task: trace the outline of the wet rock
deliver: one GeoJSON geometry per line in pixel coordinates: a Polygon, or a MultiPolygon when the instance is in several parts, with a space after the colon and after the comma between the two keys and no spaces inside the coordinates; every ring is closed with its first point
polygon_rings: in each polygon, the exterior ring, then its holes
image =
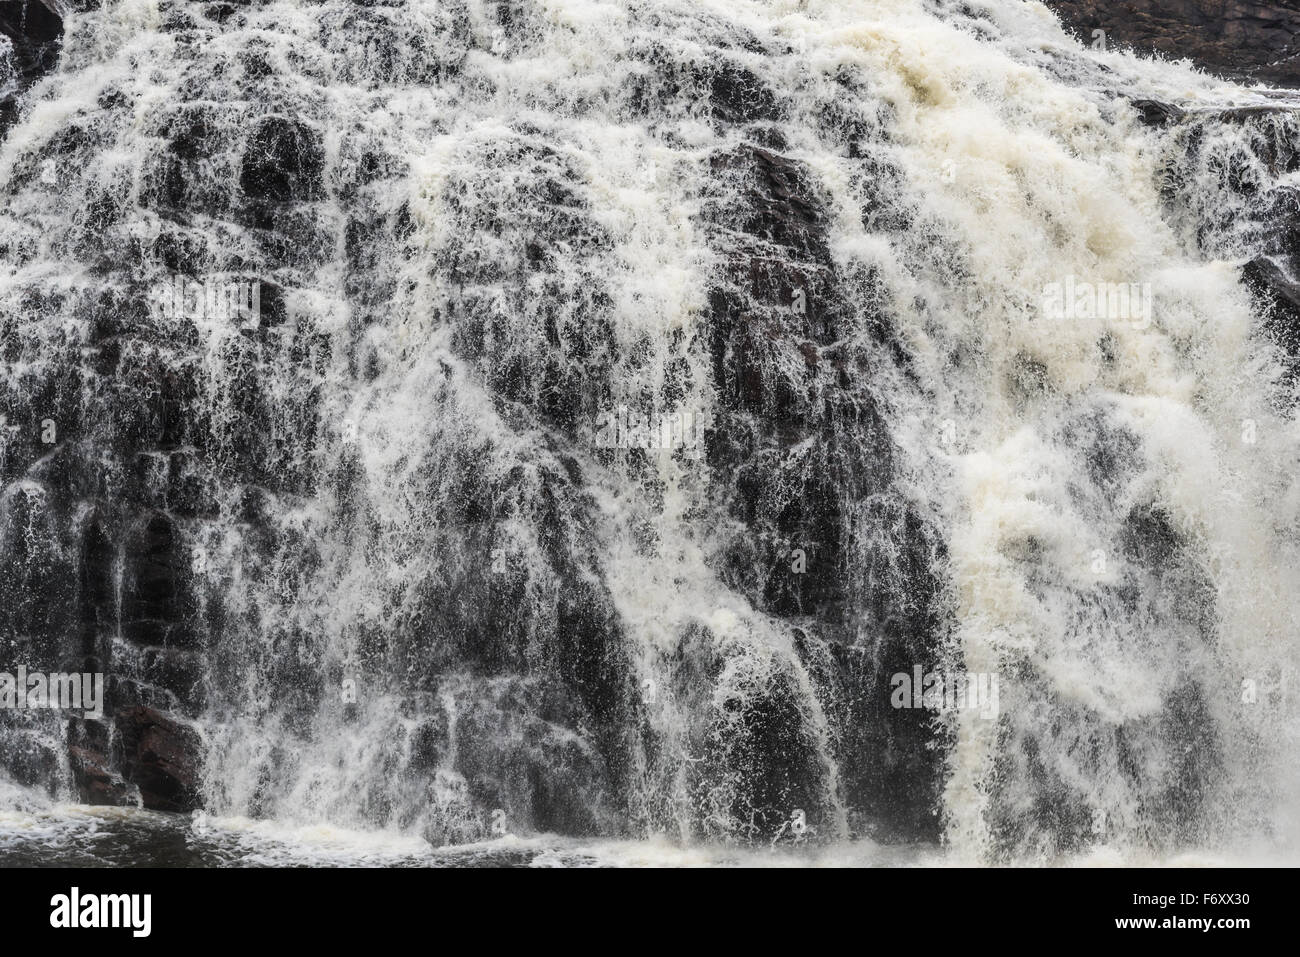
{"type": "Polygon", "coordinates": [[[289,202],[315,200],[323,194],[324,153],[319,132],[302,121],[272,116],[258,122],[247,142],[240,172],[240,184],[246,196],[253,201],[289,202]]]}
{"type": "MultiPolygon", "coordinates": [[[[456,776],[463,776],[466,795],[478,808],[502,811],[510,833],[551,832],[588,835],[617,833],[619,825],[615,807],[619,788],[597,746],[583,731],[583,709],[574,701],[567,700],[563,689],[545,680],[511,677],[472,683],[458,694],[461,709],[455,729],[456,776]]],[[[490,824],[485,814],[482,835],[488,836],[490,824]]]]}
{"type": "Polygon", "coordinates": [[[1255,297],[1265,319],[1265,329],[1292,360],[1300,360],[1300,284],[1274,258],[1258,257],[1243,267],[1243,278],[1255,297]]]}
{"type": "Polygon", "coordinates": [[[1300,86],[1300,4],[1293,0],[1044,0],[1066,25],[1086,42],[1092,42],[1093,30],[1105,30],[1109,43],[1148,53],[1157,52],[1170,59],[1190,58],[1207,70],[1229,77],[1254,80],[1284,86],[1300,86]]]}
{"type": "MultiPolygon", "coordinates": [[[[719,196],[705,208],[709,224],[723,227],[716,243],[727,252],[710,297],[709,328],[713,374],[722,409],[707,446],[717,495],[747,532],[723,543],[717,559],[722,579],[768,614],[817,623],[818,640],[801,628],[800,656],[824,702],[841,772],[849,827],[884,840],[934,839],[942,769],[926,712],[889,708],[889,676],[934,658],[935,545],[916,515],[889,493],[894,457],[889,434],[864,375],[868,355],[840,343],[861,331],[867,348],[891,349],[883,318],[846,305],[873,300],[870,277],[848,281],[829,252],[825,203],[810,171],[803,164],[758,145],[745,144],[711,160],[719,196]],[[875,635],[869,652],[857,645],[863,631],[875,635]]],[[[793,673],[777,668],[762,692],[735,703],[740,713],[718,715],[732,742],[716,749],[712,777],[730,776],[736,792],[711,798],[727,802],[729,818],[750,820],[750,838],[771,837],[798,807],[823,831],[829,826],[827,798],[817,791],[818,768],[808,762],[807,727],[791,713],[793,673]]],[[[705,663],[713,653],[694,653],[705,663]]]]}
{"type": "Polygon", "coordinates": [[[710,209],[708,215],[724,225],[785,248],[787,253],[801,259],[824,262],[830,257],[826,242],[822,201],[806,169],[796,161],[751,144],[743,144],[732,151],[715,155],[710,162],[714,175],[739,187],[738,192],[710,209]]]}
{"type": "Polygon", "coordinates": [[[14,712],[0,712],[0,743],[4,744],[0,752],[0,770],[22,786],[44,789],[50,795],[55,794],[62,760],[55,736],[50,733],[49,722],[38,718],[34,721],[16,720],[10,717],[14,712]]]}
{"type": "Polygon", "coordinates": [[[691,628],[665,664],[671,683],[664,693],[674,701],[684,718],[687,747],[698,758],[688,768],[686,782],[696,834],[707,839],[746,842],[769,842],[800,810],[809,826],[821,833],[833,832],[834,801],[826,786],[827,767],[820,762],[815,726],[801,706],[804,700],[793,661],[739,644],[706,628],[691,628]]]}
{"type": "Polygon", "coordinates": [[[1151,99],[1136,99],[1131,101],[1131,105],[1137,112],[1141,121],[1147,126],[1160,127],[1167,126],[1180,122],[1186,115],[1185,111],[1176,106],[1151,99]]]}
{"type": "MultiPolygon", "coordinates": [[[[590,374],[591,368],[616,363],[613,329],[615,317],[606,270],[613,244],[609,231],[594,214],[572,161],[524,129],[477,147],[476,170],[463,179],[458,173],[448,188],[450,213],[449,236],[459,229],[494,238],[490,243],[470,242],[446,249],[436,280],[453,292],[444,307],[456,353],[472,363],[500,398],[533,409],[555,427],[576,437],[609,402],[609,384],[590,374]],[[551,251],[558,245],[582,254],[581,276],[566,272],[551,251]]],[[[400,235],[407,230],[398,216],[390,226],[400,235]]]]}
{"type": "Polygon", "coordinates": [[[202,757],[202,738],[197,731],[149,707],[135,706],[119,710],[114,718],[121,742],[121,765],[124,778],[139,788],[143,806],[149,810],[188,811],[199,807],[199,779],[202,757]]]}
{"type": "Polygon", "coordinates": [[[821,641],[799,630],[796,635],[801,657],[819,689],[819,698],[837,703],[828,716],[840,745],[837,751],[841,787],[846,799],[850,831],[884,844],[939,840],[944,774],[936,759],[951,743],[936,725],[934,712],[923,708],[896,708],[891,705],[894,674],[912,675],[919,664],[924,675],[938,667],[932,637],[937,625],[918,616],[913,620],[889,619],[876,650],[838,640],[821,641]]]}
{"type": "MultiPolygon", "coordinates": [[[[197,653],[176,648],[146,648],[139,666],[139,673],[142,679],[168,691],[174,695],[186,713],[195,714],[201,712],[205,699],[205,665],[203,657],[197,653]]],[[[169,632],[169,637],[181,630],[174,627],[169,632]]]]}
{"type": "Polygon", "coordinates": [[[0,42],[0,137],[4,136],[17,117],[19,99],[32,84],[54,69],[58,58],[63,32],[63,22],[54,3],[37,0],[17,0],[0,4],[0,36],[8,40],[8,46],[0,42]]]}
{"type": "Polygon", "coordinates": [[[1126,555],[1130,560],[1148,567],[1159,567],[1168,563],[1183,544],[1181,537],[1173,526],[1167,512],[1159,506],[1145,504],[1134,507],[1126,518],[1122,536],[1122,544],[1126,555]]]}
{"type": "Polygon", "coordinates": [[[0,518],[0,604],[5,613],[0,629],[0,653],[8,652],[5,661],[23,660],[30,668],[51,668],[60,660],[63,636],[76,633],[75,556],[68,547],[66,518],[53,491],[30,482],[24,488],[7,490],[0,518]]]}
{"type": "Polygon", "coordinates": [[[111,769],[112,765],[110,758],[99,752],[84,747],[70,746],[68,753],[73,780],[81,803],[98,806],[136,806],[139,794],[138,789],[111,769]]]}
{"type": "Polygon", "coordinates": [[[716,117],[727,122],[748,122],[777,119],[780,114],[773,94],[753,72],[735,64],[724,64],[709,76],[710,99],[716,117]]]}
{"type": "Polygon", "coordinates": [[[124,575],[122,622],[134,630],[134,623],[151,621],[171,623],[177,621],[180,613],[179,596],[181,569],[186,567],[175,525],[169,517],[159,512],[143,518],[127,541],[126,553],[129,557],[129,566],[124,575]]]}

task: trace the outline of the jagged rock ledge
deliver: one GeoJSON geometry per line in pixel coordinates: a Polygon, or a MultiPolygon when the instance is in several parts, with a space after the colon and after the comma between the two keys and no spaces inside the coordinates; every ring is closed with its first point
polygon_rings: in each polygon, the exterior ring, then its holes
{"type": "Polygon", "coordinates": [[[1088,41],[1096,30],[1105,30],[1108,40],[1142,53],[1158,53],[1171,59],[1189,58],[1210,72],[1233,79],[1290,87],[1300,86],[1300,0],[1044,0],[1072,32],[1088,41]]]}

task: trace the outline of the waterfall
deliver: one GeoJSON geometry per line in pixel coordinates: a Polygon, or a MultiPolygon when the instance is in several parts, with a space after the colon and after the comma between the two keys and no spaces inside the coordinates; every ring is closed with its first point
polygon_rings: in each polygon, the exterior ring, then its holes
{"type": "MultiPolygon", "coordinates": [[[[702,846],[940,845],[953,861],[1166,860],[1178,854],[1295,850],[1300,718],[1288,679],[1300,664],[1296,388],[1300,95],[1221,81],[1182,63],[1081,44],[1041,2],[993,0],[280,0],[250,3],[106,0],[65,4],[58,62],[24,86],[0,143],[0,315],[5,409],[0,438],[0,669],[106,674],[104,717],[0,709],[0,803],[13,812],[81,802],[418,837],[437,847],[536,835],[702,846]]],[[[0,90],[18,90],[9,61],[0,45],[0,90]]]]}

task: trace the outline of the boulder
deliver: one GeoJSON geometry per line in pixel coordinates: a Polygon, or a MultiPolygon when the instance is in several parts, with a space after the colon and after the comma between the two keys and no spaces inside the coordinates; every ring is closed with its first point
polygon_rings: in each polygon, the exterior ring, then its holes
{"type": "Polygon", "coordinates": [[[115,717],[122,748],[121,766],[125,779],[139,787],[142,805],[147,809],[185,812],[199,808],[199,777],[201,765],[202,739],[197,731],[147,706],[134,706],[119,710],[115,717]]]}
{"type": "Polygon", "coordinates": [[[1131,101],[1131,105],[1138,114],[1139,118],[1145,125],[1155,127],[1163,127],[1178,123],[1184,119],[1186,115],[1185,111],[1173,105],[1150,99],[1137,99],[1131,101]]]}

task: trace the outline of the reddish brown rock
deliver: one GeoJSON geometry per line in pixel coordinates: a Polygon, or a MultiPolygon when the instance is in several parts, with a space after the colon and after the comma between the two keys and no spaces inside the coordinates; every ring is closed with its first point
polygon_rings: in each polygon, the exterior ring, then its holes
{"type": "Polygon", "coordinates": [[[136,804],[136,789],[109,768],[110,762],[104,755],[87,748],[72,746],[69,750],[71,769],[78,791],[79,800],[85,804],[101,806],[129,806],[136,804]]]}
{"type": "Polygon", "coordinates": [[[145,706],[134,706],[117,711],[116,725],[121,737],[123,751],[121,764],[124,777],[139,788],[143,806],[153,810],[188,811],[199,807],[199,775],[201,766],[202,740],[197,731],[145,706]]]}

